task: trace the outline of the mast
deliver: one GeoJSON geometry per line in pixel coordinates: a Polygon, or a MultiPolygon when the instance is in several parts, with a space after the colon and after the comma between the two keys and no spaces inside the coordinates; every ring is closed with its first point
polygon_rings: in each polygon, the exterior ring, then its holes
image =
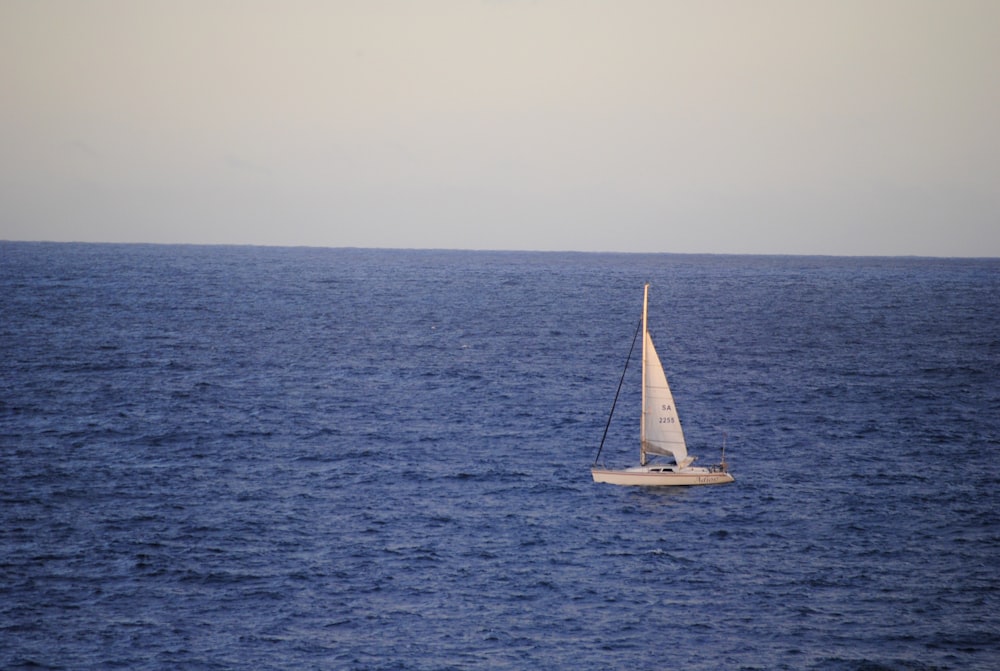
{"type": "Polygon", "coordinates": [[[646,411],[646,382],[647,348],[648,335],[647,326],[647,312],[649,283],[644,284],[644,296],[642,317],[643,345],[642,349],[641,400],[642,404],[640,434],[640,465],[646,465],[646,454],[645,450],[646,438],[645,422],[646,411]]]}

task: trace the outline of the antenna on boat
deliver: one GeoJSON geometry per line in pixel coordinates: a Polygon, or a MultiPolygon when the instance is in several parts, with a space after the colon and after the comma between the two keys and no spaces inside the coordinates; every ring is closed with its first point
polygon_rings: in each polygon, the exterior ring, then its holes
{"type": "Polygon", "coordinates": [[[726,445],[728,433],[724,431],[723,434],[723,439],[721,460],[720,465],[723,472],[727,471],[727,466],[725,456],[726,445]]]}

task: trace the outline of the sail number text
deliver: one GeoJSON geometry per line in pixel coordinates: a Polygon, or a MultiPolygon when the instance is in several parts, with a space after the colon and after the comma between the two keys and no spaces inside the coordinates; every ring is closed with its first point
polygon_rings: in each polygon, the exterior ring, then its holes
{"type": "MultiPolygon", "coordinates": [[[[664,416],[660,415],[658,419],[659,419],[659,424],[672,424],[676,422],[675,417],[671,416],[664,416]]],[[[663,403],[661,406],[661,411],[665,412],[672,411],[672,407],[663,403]]]]}

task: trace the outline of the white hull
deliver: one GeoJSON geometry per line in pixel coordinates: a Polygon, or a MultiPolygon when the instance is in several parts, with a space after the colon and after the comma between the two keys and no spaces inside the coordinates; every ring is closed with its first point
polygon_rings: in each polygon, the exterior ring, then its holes
{"type": "Polygon", "coordinates": [[[722,484],[734,481],[733,475],[726,472],[700,467],[690,467],[677,470],[669,470],[659,466],[648,466],[644,467],[635,467],[622,470],[614,470],[595,467],[591,469],[594,482],[631,486],[684,486],[722,484]]]}

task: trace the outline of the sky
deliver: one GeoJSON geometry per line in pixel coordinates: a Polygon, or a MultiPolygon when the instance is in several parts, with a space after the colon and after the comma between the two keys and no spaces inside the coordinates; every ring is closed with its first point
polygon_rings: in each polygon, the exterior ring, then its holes
{"type": "Polygon", "coordinates": [[[1000,2],[993,0],[377,0],[0,0],[0,240],[27,240],[361,247],[765,254],[894,255],[1000,257],[1000,2]]]}

